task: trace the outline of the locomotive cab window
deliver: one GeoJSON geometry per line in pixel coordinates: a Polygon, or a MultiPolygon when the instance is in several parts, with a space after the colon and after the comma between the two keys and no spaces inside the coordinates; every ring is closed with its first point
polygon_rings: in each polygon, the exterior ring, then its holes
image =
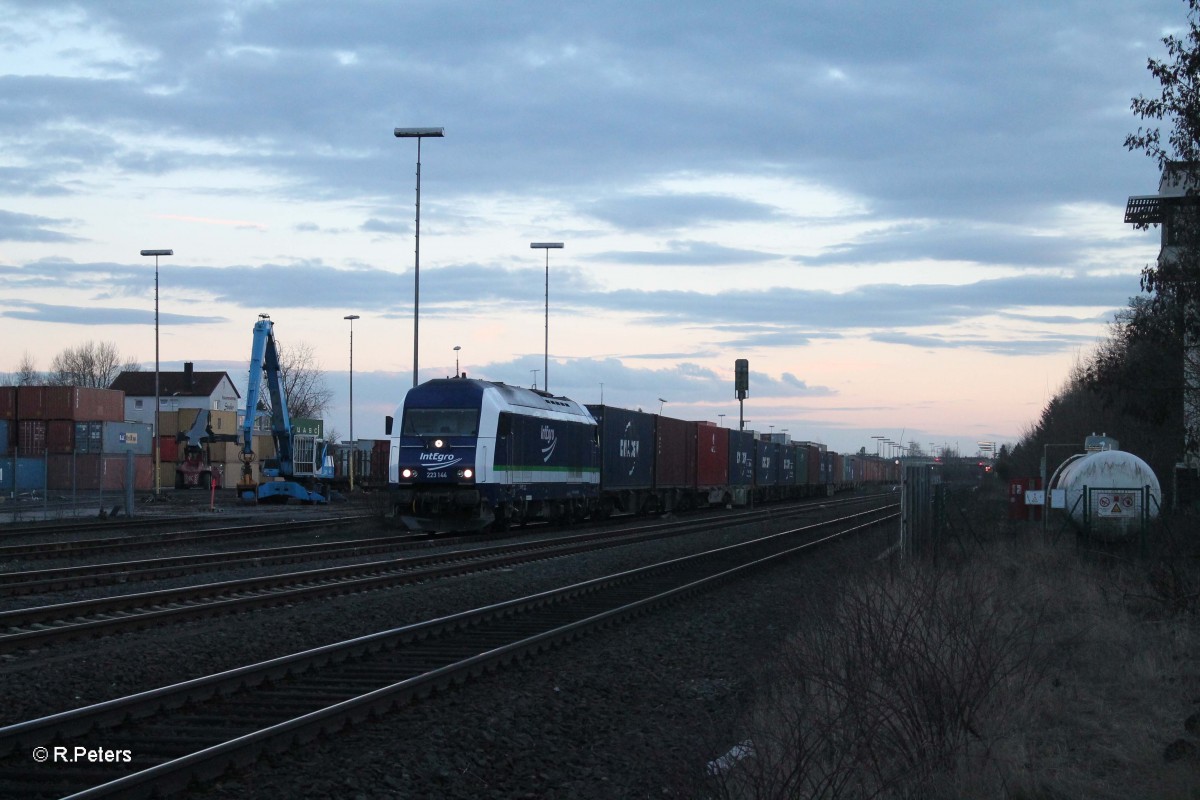
{"type": "Polygon", "coordinates": [[[405,409],[401,435],[412,436],[476,436],[478,431],[479,409],[456,409],[437,408],[433,409],[405,409]]]}

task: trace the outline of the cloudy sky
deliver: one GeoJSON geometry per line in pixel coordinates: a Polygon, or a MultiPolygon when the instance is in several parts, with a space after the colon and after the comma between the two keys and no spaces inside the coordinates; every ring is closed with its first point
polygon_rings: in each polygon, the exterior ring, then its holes
{"type": "Polygon", "coordinates": [[[542,387],[570,397],[737,425],[733,361],[750,359],[749,427],[874,453],[875,435],[974,453],[978,441],[1015,442],[1137,289],[1139,272],[1157,253],[1157,236],[1122,224],[1126,197],[1155,192],[1158,176],[1149,158],[1124,150],[1132,96],[1158,91],[1145,62],[1164,53],[1160,38],[1187,23],[1183,0],[982,0],[978,2],[541,2],[247,0],[242,2],[0,2],[0,371],[14,371],[25,352],[44,370],[59,351],[91,340],[108,342],[154,369],[154,263],[140,249],[172,248],[160,264],[161,368],[225,369],[244,388],[253,323],[270,313],[281,342],[310,344],[336,398],[327,425],[348,435],[349,322],[354,313],[354,436],[374,439],[412,381],[417,141],[393,137],[395,127],[444,127],[445,136],[421,144],[419,373],[421,380],[453,374],[456,353],[469,376],[542,387]],[[529,248],[534,241],[566,244],[549,252],[549,376],[544,375],[545,251],[529,248]]]}

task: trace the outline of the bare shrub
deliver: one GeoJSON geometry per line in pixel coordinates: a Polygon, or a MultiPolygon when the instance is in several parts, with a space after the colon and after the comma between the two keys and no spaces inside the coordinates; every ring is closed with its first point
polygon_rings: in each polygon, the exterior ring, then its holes
{"type": "Polygon", "coordinates": [[[1200,609],[1200,565],[1192,525],[1186,520],[1177,518],[1172,526],[1160,520],[1146,535],[1146,545],[1140,546],[1131,542],[1129,548],[1143,551],[1143,558],[1139,559],[1138,581],[1126,590],[1125,597],[1132,609],[1142,609],[1151,617],[1163,619],[1181,616],[1195,616],[1200,609]]]}
{"type": "Polygon", "coordinates": [[[986,724],[1029,693],[1041,678],[1045,664],[1039,644],[1042,615],[1015,607],[1011,590],[990,570],[948,570],[919,565],[878,572],[847,588],[832,611],[813,615],[780,659],[750,735],[754,756],[712,780],[714,795],[733,798],[927,797],[932,778],[952,771],[975,751],[987,758],[986,724]]]}

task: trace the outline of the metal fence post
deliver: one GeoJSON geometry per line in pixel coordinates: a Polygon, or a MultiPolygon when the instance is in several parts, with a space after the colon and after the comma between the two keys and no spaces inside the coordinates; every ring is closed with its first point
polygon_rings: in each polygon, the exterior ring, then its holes
{"type": "Polygon", "coordinates": [[[125,484],[125,495],[126,515],[130,517],[134,516],[134,458],[132,450],[126,450],[126,457],[125,484]]]}

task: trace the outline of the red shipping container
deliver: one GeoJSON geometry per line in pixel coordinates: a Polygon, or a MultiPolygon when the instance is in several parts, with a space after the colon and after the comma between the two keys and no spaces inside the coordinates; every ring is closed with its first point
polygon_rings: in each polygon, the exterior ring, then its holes
{"type": "Polygon", "coordinates": [[[158,437],[160,459],[162,463],[172,463],[178,461],[179,451],[179,446],[177,440],[173,437],[164,437],[158,437]]]}
{"type": "MultiPolygon", "coordinates": [[[[48,459],[47,470],[48,488],[59,491],[73,490],[93,491],[102,489],[106,491],[123,491],[126,485],[127,465],[125,455],[102,456],[96,454],[55,455],[48,459]]],[[[153,456],[134,455],[133,462],[134,489],[139,490],[153,489],[153,456]]]]}
{"type": "Polygon", "coordinates": [[[806,484],[811,487],[820,486],[823,482],[821,478],[821,453],[819,445],[813,443],[809,443],[803,446],[807,449],[807,477],[806,484]]]}
{"type": "Polygon", "coordinates": [[[46,387],[40,386],[18,386],[16,390],[16,401],[15,420],[45,420],[44,409],[46,387]]]}
{"type": "Polygon", "coordinates": [[[695,488],[695,446],[688,438],[695,426],[684,421],[657,415],[656,436],[655,484],[657,489],[672,488],[695,488]]]}
{"type": "Polygon", "coordinates": [[[695,424],[696,450],[696,484],[699,489],[728,485],[729,440],[728,430],[708,422],[699,422],[695,424]]]}
{"type": "Polygon", "coordinates": [[[371,457],[371,473],[372,481],[377,484],[385,484],[389,479],[390,451],[390,440],[382,439],[374,441],[371,457]]]}
{"type": "Polygon", "coordinates": [[[8,386],[0,387],[0,419],[7,420],[12,420],[16,418],[16,387],[8,386]]]}
{"type": "Polygon", "coordinates": [[[16,439],[18,455],[29,455],[34,456],[44,454],[46,449],[46,422],[39,420],[21,420],[16,423],[17,430],[16,439]]]}
{"type": "Polygon", "coordinates": [[[89,454],[53,455],[47,461],[47,488],[53,490],[69,490],[96,486],[96,481],[98,456],[89,454]]]}
{"type": "Polygon", "coordinates": [[[53,454],[69,454],[75,451],[75,423],[67,420],[50,420],[45,423],[45,443],[47,451],[53,454]]]}
{"type": "MultiPolygon", "coordinates": [[[[66,419],[80,421],[113,421],[118,422],[124,420],[124,393],[118,390],[83,387],[46,387],[45,393],[42,419],[66,419]]],[[[28,415],[22,414],[22,418],[33,418],[28,415]]]]}
{"type": "MultiPolygon", "coordinates": [[[[104,484],[101,488],[107,491],[125,488],[127,469],[125,455],[103,456],[104,484]]],[[[154,488],[153,474],[154,470],[154,460],[153,455],[132,455],[134,490],[149,490],[154,488]]]]}

